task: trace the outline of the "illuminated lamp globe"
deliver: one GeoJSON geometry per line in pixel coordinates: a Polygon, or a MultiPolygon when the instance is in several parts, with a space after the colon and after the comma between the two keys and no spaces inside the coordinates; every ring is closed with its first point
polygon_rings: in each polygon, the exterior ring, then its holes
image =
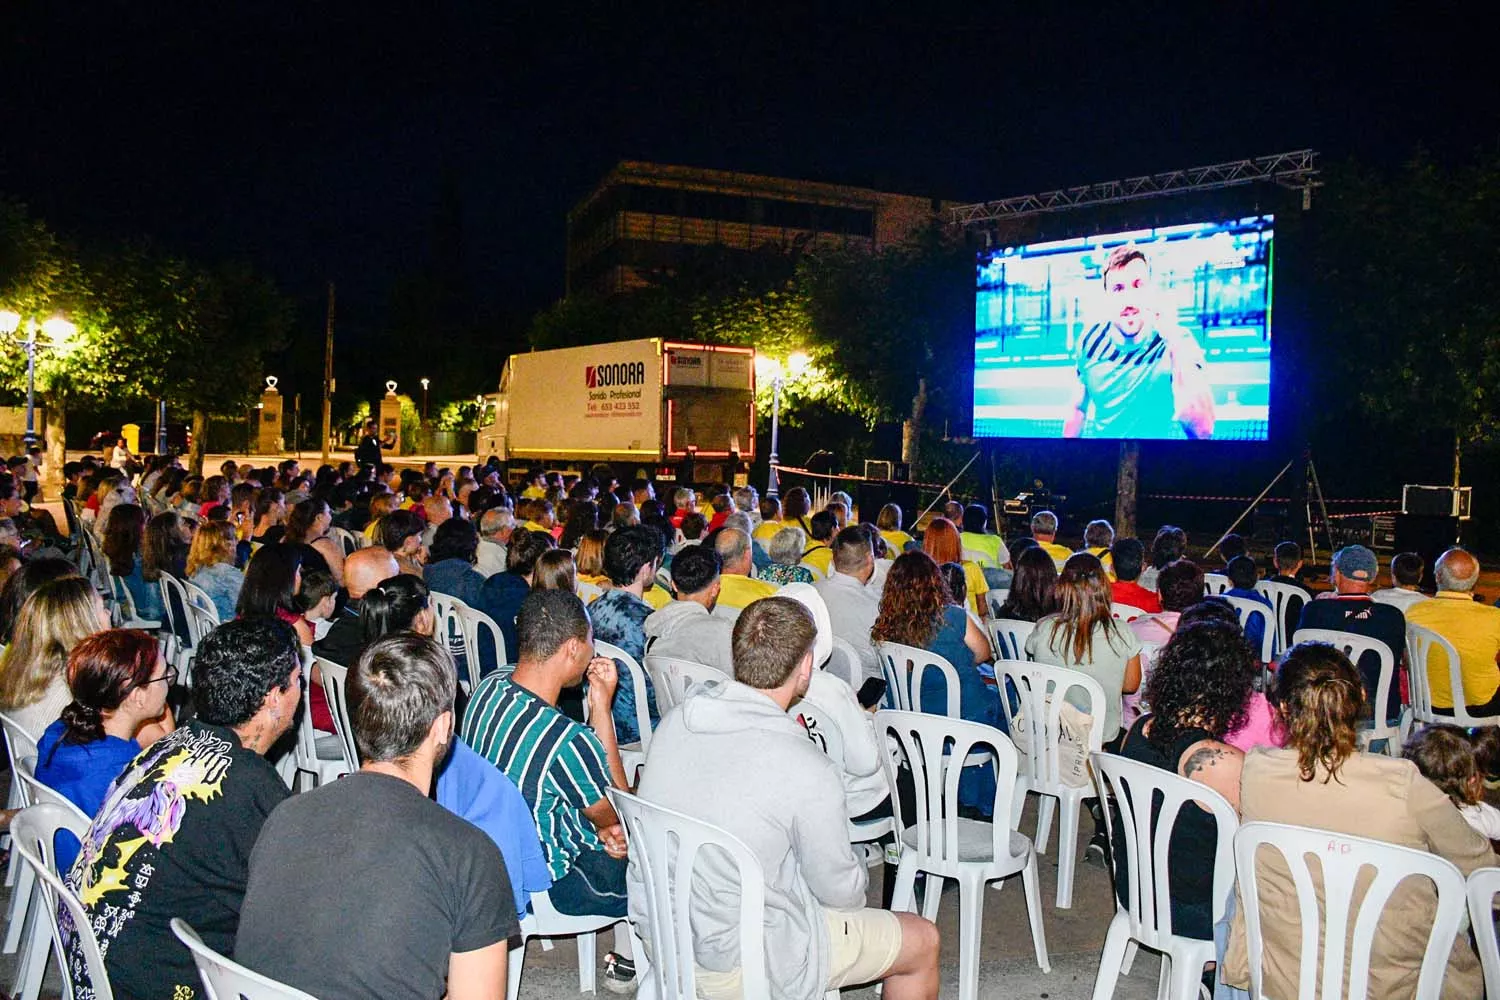
{"type": "Polygon", "coordinates": [[[811,361],[809,355],[804,352],[799,351],[791,354],[787,360],[787,364],[790,371],[793,376],[798,376],[802,374],[809,368],[811,361]]]}
{"type": "Polygon", "coordinates": [[[0,332],[7,336],[13,334],[19,329],[21,320],[20,314],[12,310],[4,309],[0,311],[0,332]]]}
{"type": "Polygon", "coordinates": [[[43,332],[53,344],[60,346],[65,344],[77,334],[77,326],[62,316],[55,316],[43,322],[42,327],[43,332]]]}

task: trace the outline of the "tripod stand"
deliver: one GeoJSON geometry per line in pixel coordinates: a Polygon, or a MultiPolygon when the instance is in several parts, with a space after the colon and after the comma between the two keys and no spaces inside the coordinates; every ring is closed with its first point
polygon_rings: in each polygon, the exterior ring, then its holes
{"type": "MultiPolygon", "coordinates": [[[[1304,516],[1306,520],[1309,550],[1309,562],[1317,562],[1317,544],[1315,535],[1312,504],[1315,496],[1321,516],[1329,552],[1333,552],[1334,544],[1325,499],[1310,452],[1305,452],[1306,468],[1304,498],[1304,516]]],[[[1208,550],[1204,555],[1211,555],[1222,543],[1255,509],[1258,505],[1290,470],[1298,459],[1290,459],[1208,550]]]]}

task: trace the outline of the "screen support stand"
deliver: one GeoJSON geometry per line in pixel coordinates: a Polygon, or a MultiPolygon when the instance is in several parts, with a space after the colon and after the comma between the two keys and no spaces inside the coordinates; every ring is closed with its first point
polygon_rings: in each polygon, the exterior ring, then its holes
{"type": "Polygon", "coordinates": [[[949,496],[952,485],[957,482],[981,455],[982,451],[976,451],[960,470],[948,482],[938,494],[931,504],[918,515],[917,520],[918,521],[937,506],[944,502],[944,498],[949,496]]]}
{"type": "MultiPolygon", "coordinates": [[[[1331,524],[1328,518],[1326,503],[1311,456],[1309,452],[1303,456],[1306,462],[1306,488],[1304,492],[1304,513],[1307,525],[1309,548],[1309,562],[1316,562],[1316,543],[1313,526],[1312,507],[1315,497],[1321,514],[1330,553],[1333,547],[1331,524]]],[[[1205,556],[1212,555],[1222,543],[1255,509],[1258,505],[1291,469],[1298,459],[1294,458],[1287,462],[1273,478],[1206,552],[1205,556]]]]}
{"type": "Polygon", "coordinates": [[[1292,459],[1287,462],[1275,476],[1205,553],[1205,557],[1213,554],[1227,537],[1253,512],[1256,507],[1286,474],[1290,470],[1296,459],[1292,459]]]}

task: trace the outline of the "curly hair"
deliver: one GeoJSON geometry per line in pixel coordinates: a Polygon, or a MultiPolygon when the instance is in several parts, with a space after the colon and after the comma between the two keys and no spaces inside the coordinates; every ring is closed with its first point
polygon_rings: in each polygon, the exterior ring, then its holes
{"type": "Polygon", "coordinates": [[[1357,748],[1357,724],[1363,712],[1366,696],[1361,677],[1349,658],[1330,644],[1303,642],[1294,647],[1281,662],[1269,696],[1288,735],[1288,746],[1296,750],[1301,781],[1312,781],[1320,769],[1326,772],[1324,782],[1337,777],[1338,769],[1357,748]]]}
{"type": "Polygon", "coordinates": [[[945,608],[951,599],[935,561],[923,551],[909,551],[897,557],[890,568],[871,636],[874,642],[893,642],[924,649],[941,627],[945,608]]]}
{"type": "Polygon", "coordinates": [[[1151,706],[1153,720],[1148,739],[1162,747],[1169,744],[1187,729],[1201,729],[1220,740],[1244,724],[1257,666],[1255,655],[1237,624],[1214,621],[1203,621],[1179,628],[1164,647],[1146,682],[1146,699],[1151,706]]]}

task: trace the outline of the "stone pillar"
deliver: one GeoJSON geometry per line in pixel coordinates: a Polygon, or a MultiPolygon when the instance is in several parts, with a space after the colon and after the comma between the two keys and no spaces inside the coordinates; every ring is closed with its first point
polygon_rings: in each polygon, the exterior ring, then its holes
{"type": "Polygon", "coordinates": [[[401,411],[400,400],[396,394],[397,382],[388,380],[385,384],[387,391],[380,403],[378,433],[384,442],[388,442],[387,453],[391,455],[401,455],[401,411]]]}
{"type": "Polygon", "coordinates": [[[266,376],[266,383],[257,412],[258,416],[254,446],[255,452],[262,455],[279,454],[283,451],[283,398],[277,390],[277,376],[266,376]]]}

